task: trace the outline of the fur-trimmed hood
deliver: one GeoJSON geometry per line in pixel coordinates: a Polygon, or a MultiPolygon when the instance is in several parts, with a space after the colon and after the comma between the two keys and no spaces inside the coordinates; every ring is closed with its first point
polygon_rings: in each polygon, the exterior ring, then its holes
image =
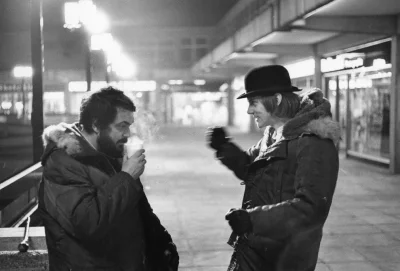
{"type": "Polygon", "coordinates": [[[86,140],[81,133],[79,124],[77,123],[71,124],[61,123],[57,125],[52,125],[44,129],[42,136],[42,138],[45,150],[42,159],[42,163],[46,160],[49,154],[55,149],[64,149],[67,154],[71,156],[89,155],[92,154],[94,155],[98,153],[86,140]]]}
{"type": "Polygon", "coordinates": [[[318,89],[312,89],[301,94],[300,95],[301,98],[300,109],[294,118],[290,120],[283,126],[282,135],[283,139],[288,139],[297,137],[304,133],[311,133],[323,138],[331,139],[335,144],[339,142],[340,138],[340,127],[338,122],[332,120],[331,110],[331,106],[328,100],[323,97],[323,93],[318,89]]]}

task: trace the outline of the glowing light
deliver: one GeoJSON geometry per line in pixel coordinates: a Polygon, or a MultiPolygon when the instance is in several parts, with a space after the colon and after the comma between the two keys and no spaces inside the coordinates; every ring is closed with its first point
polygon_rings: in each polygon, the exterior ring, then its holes
{"type": "Polygon", "coordinates": [[[232,84],[231,83],[231,88],[236,91],[244,89],[244,76],[239,76],[234,78],[232,84]]]}
{"type": "Polygon", "coordinates": [[[373,62],[373,67],[380,68],[385,66],[386,64],[386,63],[385,59],[379,58],[378,59],[374,59],[373,62]]]}
{"type": "Polygon", "coordinates": [[[199,80],[194,80],[194,84],[198,86],[205,85],[206,83],[206,81],[201,79],[197,79],[199,80]]]}
{"type": "Polygon", "coordinates": [[[183,84],[183,80],[170,80],[169,79],[168,84],[173,85],[182,85],[183,84]]]}
{"type": "Polygon", "coordinates": [[[24,106],[22,102],[16,102],[15,105],[16,110],[22,110],[24,106]]]}
{"type": "Polygon", "coordinates": [[[140,98],[144,95],[140,92],[136,94],[137,99],[138,98],[140,98]]]}
{"type": "MultiPolygon", "coordinates": [[[[145,81],[113,81],[108,83],[105,81],[93,81],[91,85],[91,89],[96,90],[110,85],[123,91],[142,91],[140,92],[149,91],[155,91],[157,87],[157,83],[152,80],[147,80],[149,81],[143,80],[145,81]]],[[[68,90],[71,92],[86,92],[86,81],[71,81],[68,85],[68,90]]]]}
{"type": "Polygon", "coordinates": [[[98,11],[96,6],[92,0],[81,0],[78,2],[68,2],[64,4],[64,19],[65,23],[63,27],[71,29],[76,28],[80,28],[83,24],[89,33],[100,33],[106,31],[109,27],[109,21],[106,15],[102,11],[98,11]]]}
{"type": "Polygon", "coordinates": [[[78,9],[79,19],[82,24],[86,26],[93,24],[94,19],[95,21],[97,9],[92,0],[80,0],[79,3],[78,9]]]}
{"type": "Polygon", "coordinates": [[[229,88],[229,84],[227,83],[225,83],[221,85],[219,89],[219,91],[224,92],[229,88]]]}
{"type": "Polygon", "coordinates": [[[165,84],[164,83],[161,87],[162,90],[169,90],[170,89],[169,85],[165,84]]]}
{"type": "Polygon", "coordinates": [[[121,55],[121,57],[117,59],[116,59],[111,63],[112,67],[112,70],[119,76],[125,78],[132,77],[136,75],[137,69],[135,62],[134,62],[126,57],[128,56],[121,55]]]}
{"type": "Polygon", "coordinates": [[[2,109],[7,110],[8,110],[12,107],[12,103],[8,101],[3,101],[1,104],[2,109]]]}
{"type": "Polygon", "coordinates": [[[291,78],[297,78],[309,76],[314,75],[315,71],[315,60],[313,59],[308,59],[306,60],[287,65],[285,65],[285,67],[288,71],[290,75],[291,78]]]}
{"type": "Polygon", "coordinates": [[[80,23],[79,4],[78,2],[66,2],[64,6],[64,20],[65,22],[64,27],[67,28],[78,28],[81,26],[80,23]]]}
{"type": "Polygon", "coordinates": [[[91,50],[109,50],[110,47],[112,47],[113,39],[112,35],[109,33],[103,33],[99,34],[95,34],[91,36],[91,50]]]}
{"type": "Polygon", "coordinates": [[[21,78],[32,77],[33,73],[32,67],[26,66],[16,66],[15,68],[14,66],[13,73],[14,77],[21,78]]]}
{"type": "Polygon", "coordinates": [[[107,31],[109,28],[109,21],[107,16],[102,12],[101,11],[97,11],[88,19],[85,25],[90,33],[99,33],[107,31]]]}

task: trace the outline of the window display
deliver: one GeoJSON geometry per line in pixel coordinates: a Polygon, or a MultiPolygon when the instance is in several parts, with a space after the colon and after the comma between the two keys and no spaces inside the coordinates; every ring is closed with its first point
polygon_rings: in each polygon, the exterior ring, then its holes
{"type": "Polygon", "coordinates": [[[390,97],[390,77],[385,77],[384,73],[380,77],[378,71],[373,73],[365,74],[361,78],[359,74],[354,74],[350,79],[349,83],[350,87],[351,125],[351,144],[348,148],[353,151],[378,157],[389,158],[389,151],[390,97]]]}

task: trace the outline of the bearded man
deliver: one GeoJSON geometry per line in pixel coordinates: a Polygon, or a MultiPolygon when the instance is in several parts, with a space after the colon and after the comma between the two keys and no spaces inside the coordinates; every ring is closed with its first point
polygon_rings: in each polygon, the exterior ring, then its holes
{"type": "Polygon", "coordinates": [[[124,157],[124,146],[130,135],[130,127],[134,122],[134,113],[136,109],[132,101],[119,90],[109,87],[93,93],[81,103],[79,123],[70,125],[64,123],[46,128],[43,135],[45,150],[42,158],[43,176],[39,192],[39,209],[45,229],[50,270],[100,270],[115,271],[119,270],[142,271],[164,271],[177,270],[179,262],[178,253],[170,235],[162,225],[149,204],[139,177],[144,173],[146,163],[144,149],[140,149],[130,157],[124,157]]]}

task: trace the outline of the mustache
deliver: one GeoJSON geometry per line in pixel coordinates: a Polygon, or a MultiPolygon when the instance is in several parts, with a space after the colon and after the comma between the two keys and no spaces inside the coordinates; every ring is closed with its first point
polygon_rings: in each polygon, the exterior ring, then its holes
{"type": "Polygon", "coordinates": [[[125,138],[120,140],[116,143],[121,143],[125,144],[129,141],[127,140],[129,139],[125,138]]]}

